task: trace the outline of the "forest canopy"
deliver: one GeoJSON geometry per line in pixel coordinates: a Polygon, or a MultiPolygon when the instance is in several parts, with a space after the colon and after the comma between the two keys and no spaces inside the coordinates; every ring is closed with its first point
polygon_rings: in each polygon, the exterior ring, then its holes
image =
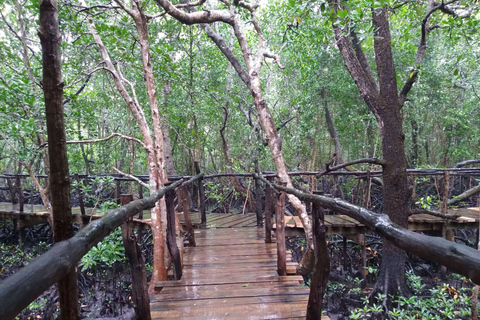
{"type": "MultiPolygon", "coordinates": [[[[331,158],[334,148],[325,120],[324,106],[328,106],[346,160],[381,156],[380,141],[375,118],[369,111],[347,71],[335,43],[331,26],[331,11],[323,2],[275,1],[261,4],[257,14],[269,50],[279,55],[283,69],[278,68],[272,58],[266,58],[260,75],[263,91],[281,135],[283,153],[289,170],[318,170],[331,158]]],[[[185,26],[163,13],[156,4],[149,2],[143,7],[148,16],[149,43],[160,112],[171,139],[173,162],[178,173],[193,173],[192,158],[198,158],[205,169],[213,171],[226,171],[226,163],[222,152],[220,132],[223,112],[228,113],[225,135],[232,161],[229,165],[236,172],[251,171],[257,157],[263,170],[274,169],[260,130],[252,98],[222,54],[198,25],[185,26]]],[[[402,110],[408,166],[450,166],[459,161],[478,157],[479,126],[478,111],[479,99],[477,14],[468,20],[442,13],[432,16],[430,33],[424,60],[418,68],[418,77],[402,110]]],[[[65,108],[67,139],[72,141],[102,139],[116,133],[141,139],[139,130],[101,61],[99,53],[89,33],[87,20],[93,20],[113,62],[135,92],[140,105],[145,109],[149,104],[143,80],[139,43],[132,19],[116,3],[63,1],[59,3],[62,38],[65,108]]],[[[43,99],[41,92],[41,58],[39,41],[37,36],[38,2],[3,1],[0,37],[1,53],[0,92],[2,172],[14,172],[17,159],[32,164],[34,173],[43,173],[42,148],[37,137],[45,134],[43,99]]],[[[71,173],[107,173],[114,166],[125,172],[146,173],[145,153],[133,143],[119,137],[94,144],[72,144],[68,146],[71,173]]],[[[399,80],[411,75],[421,31],[421,22],[427,8],[418,2],[393,2],[389,14],[396,75],[399,80]]],[[[359,4],[348,14],[339,12],[340,22],[354,28],[367,55],[373,55],[373,29],[369,19],[369,4],[359,4]]],[[[223,36],[237,55],[240,49],[226,24],[214,23],[211,27],[223,36]]],[[[252,25],[245,23],[246,40],[253,45],[256,41],[252,25]]],[[[469,14],[468,3],[458,3],[469,14]]],[[[210,2],[211,7],[222,7],[222,3],[210,2]]]]}

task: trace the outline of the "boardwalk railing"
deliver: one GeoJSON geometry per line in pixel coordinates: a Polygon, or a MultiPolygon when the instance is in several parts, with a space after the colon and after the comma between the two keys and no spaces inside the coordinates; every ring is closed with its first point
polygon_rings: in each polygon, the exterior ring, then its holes
{"type": "Polygon", "coordinates": [[[275,189],[294,195],[301,200],[315,203],[320,206],[348,216],[364,224],[370,229],[382,237],[392,242],[395,246],[420,257],[440,264],[455,272],[470,278],[476,284],[480,284],[480,251],[473,248],[438,237],[429,236],[411,231],[401,227],[393,223],[386,214],[379,214],[364,208],[352,204],[337,198],[333,198],[320,195],[308,194],[293,188],[288,188],[275,183],[271,183],[275,189]]]}
{"type": "Polygon", "coordinates": [[[203,177],[202,173],[185,182],[180,180],[167,186],[154,193],[148,198],[134,201],[120,208],[111,211],[101,219],[93,221],[81,230],[72,238],[55,244],[50,250],[33,260],[26,266],[0,283],[0,307],[2,320],[12,319],[51,286],[57,282],[76,266],[82,257],[95,245],[129,218],[144,210],[154,207],[156,202],[168,192],[181,185],[189,184],[203,177]]]}

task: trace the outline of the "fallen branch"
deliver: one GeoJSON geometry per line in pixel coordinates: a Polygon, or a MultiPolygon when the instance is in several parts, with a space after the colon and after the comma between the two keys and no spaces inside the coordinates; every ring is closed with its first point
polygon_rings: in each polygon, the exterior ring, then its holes
{"type": "Polygon", "coordinates": [[[480,159],[477,159],[473,160],[468,160],[460,162],[454,165],[454,168],[460,168],[465,166],[468,165],[480,163],[480,159]]]}
{"type": "Polygon", "coordinates": [[[381,159],[375,158],[367,158],[363,159],[359,159],[348,162],[343,163],[339,165],[330,168],[329,164],[326,165],[326,169],[316,174],[317,178],[318,177],[322,176],[332,171],[334,171],[347,167],[351,165],[362,163],[366,163],[375,164],[383,166],[385,163],[385,161],[381,159]]]}

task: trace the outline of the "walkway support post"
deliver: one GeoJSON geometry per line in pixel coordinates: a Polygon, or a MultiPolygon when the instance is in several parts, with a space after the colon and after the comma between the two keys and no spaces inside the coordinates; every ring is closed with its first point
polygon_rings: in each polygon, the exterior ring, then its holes
{"type": "MultiPolygon", "coordinates": [[[[313,201],[312,206],[312,223],[314,246],[315,262],[312,281],[311,283],[309,299],[307,307],[307,320],[312,320],[321,319],[323,304],[323,299],[327,286],[330,269],[330,261],[326,239],[326,229],[324,221],[324,211],[322,207],[313,201]]],[[[323,193],[315,190],[314,194],[320,195],[323,193]]]]}
{"type": "MultiPolygon", "coordinates": [[[[281,191],[278,197],[275,208],[276,216],[276,233],[277,255],[277,262],[278,272],[279,276],[287,276],[286,259],[286,254],[285,231],[285,192],[281,191]]],[[[280,181],[279,185],[286,187],[287,183],[286,181],[280,181]]]]}
{"type": "Polygon", "coordinates": [[[174,266],[173,271],[175,280],[180,280],[182,276],[182,263],[179,249],[177,245],[175,233],[175,206],[174,202],[175,196],[175,190],[171,190],[166,193],[165,197],[167,213],[167,244],[172,260],[174,266]]]}
{"type": "MultiPolygon", "coordinates": [[[[199,202],[199,208],[201,216],[201,223],[205,225],[206,225],[207,221],[206,219],[205,198],[205,194],[203,182],[203,178],[199,178],[198,181],[199,202]]],[[[200,167],[198,161],[194,161],[194,165],[196,172],[197,175],[200,174],[200,167]]]]}
{"type": "MultiPolygon", "coordinates": [[[[138,244],[138,239],[135,235],[134,230],[134,225],[131,217],[121,225],[123,243],[125,248],[125,252],[128,258],[130,264],[132,280],[132,297],[136,318],[139,319],[151,320],[150,303],[148,292],[148,287],[146,274],[145,261],[140,247],[138,244]]],[[[122,206],[130,203],[133,199],[133,195],[128,194],[126,195],[121,195],[121,202],[122,206]]]]}

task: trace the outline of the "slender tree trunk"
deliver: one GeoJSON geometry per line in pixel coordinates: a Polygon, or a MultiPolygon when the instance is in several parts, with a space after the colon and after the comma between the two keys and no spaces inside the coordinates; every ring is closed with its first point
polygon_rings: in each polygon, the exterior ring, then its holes
{"type": "MultiPolygon", "coordinates": [[[[72,237],[72,221],[70,197],[70,185],[63,108],[63,89],[61,53],[60,49],[61,37],[56,0],[42,0],[40,4],[40,26],[39,35],[42,47],[43,69],[43,85],[45,100],[49,153],[56,156],[50,158],[50,165],[52,169],[49,176],[52,196],[52,205],[54,240],[58,242],[72,237]]],[[[58,284],[60,311],[59,319],[79,319],[78,296],[77,278],[75,268],[71,268],[69,272],[58,284]]]]}
{"type": "Polygon", "coordinates": [[[167,114],[168,106],[168,98],[170,94],[171,86],[170,82],[166,81],[164,84],[163,93],[164,102],[163,103],[163,109],[161,115],[161,121],[163,136],[163,140],[165,157],[166,171],[168,176],[172,176],[176,174],[175,168],[173,160],[173,153],[172,149],[170,136],[169,132],[169,128],[168,113],[167,114]]]}
{"type": "Polygon", "coordinates": [[[324,104],[325,118],[330,136],[334,143],[335,151],[335,164],[341,164],[344,162],[343,158],[343,154],[340,143],[337,131],[335,127],[328,108],[326,96],[326,91],[324,87],[322,90],[322,97],[324,100],[324,104]]]}
{"type": "MultiPolygon", "coordinates": [[[[92,21],[90,21],[90,32],[94,38],[106,67],[113,77],[117,89],[130,109],[137,123],[144,142],[144,147],[146,151],[150,184],[150,190],[155,191],[162,187],[166,177],[163,164],[163,157],[161,128],[159,119],[158,108],[155,103],[152,107],[152,118],[154,118],[154,139],[152,138],[148,124],[143,110],[135,96],[131,97],[125,87],[124,82],[128,83],[121,73],[115,67],[112,62],[100,37],[96,31],[92,21]],[[155,132],[156,130],[160,130],[160,132],[155,132]]],[[[167,274],[165,266],[165,246],[166,242],[163,231],[167,224],[162,225],[162,220],[166,220],[166,208],[164,199],[160,199],[151,211],[152,223],[152,229],[154,241],[154,257],[151,283],[150,284],[150,292],[154,292],[155,282],[167,279],[167,274]]],[[[139,35],[142,34],[140,42],[142,53],[142,60],[147,63],[144,66],[144,76],[150,100],[155,100],[156,94],[152,81],[153,75],[151,68],[151,62],[149,57],[144,57],[145,51],[148,52],[148,35],[144,34],[142,30],[146,31],[146,27],[138,29],[139,35]],[[147,70],[148,65],[151,69],[147,70]]],[[[134,11],[124,8],[132,17],[138,14],[134,11]]],[[[145,17],[138,17],[143,21],[145,17]]],[[[123,6],[121,2],[116,3],[123,6]]]]}

